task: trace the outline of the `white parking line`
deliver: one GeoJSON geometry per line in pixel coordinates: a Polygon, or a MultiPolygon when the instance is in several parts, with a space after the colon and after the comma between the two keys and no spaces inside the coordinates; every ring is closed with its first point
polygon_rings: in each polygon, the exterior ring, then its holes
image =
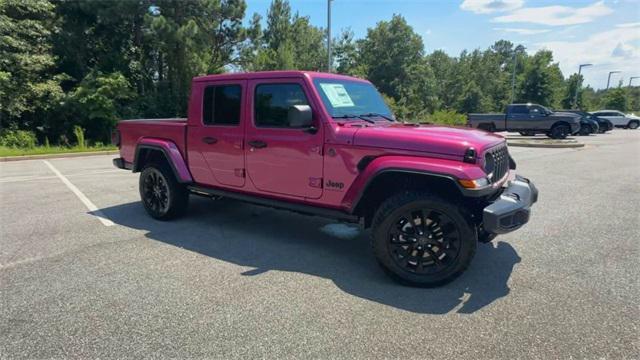
{"type": "Polygon", "coordinates": [[[78,188],[74,185],[62,174],[49,162],[46,160],[42,160],[54,173],[84,204],[92,213],[94,215],[101,221],[103,225],[108,226],[114,225],[114,223],[105,216],[78,188]]]}
{"type": "MultiPolygon", "coordinates": [[[[58,176],[45,176],[33,175],[31,176],[17,176],[2,178],[0,178],[0,183],[9,183],[29,181],[40,180],[45,180],[54,179],[58,176]]],[[[110,173],[122,173],[122,171],[117,169],[112,170],[107,170],[87,172],[68,174],[65,176],[68,178],[72,178],[78,176],[82,176],[99,174],[110,173]]]]}

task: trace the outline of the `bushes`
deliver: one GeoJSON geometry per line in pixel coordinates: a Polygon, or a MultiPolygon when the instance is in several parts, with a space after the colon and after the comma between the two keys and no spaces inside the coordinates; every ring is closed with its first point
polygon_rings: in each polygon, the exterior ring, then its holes
{"type": "Polygon", "coordinates": [[[77,147],[81,149],[84,149],[87,145],[85,140],[84,129],[83,129],[79,126],[74,126],[73,130],[77,140],[77,147]]]}
{"type": "Polygon", "coordinates": [[[5,129],[0,132],[0,146],[12,148],[17,148],[28,149],[36,147],[36,136],[33,132],[29,131],[13,129],[5,129]]]}
{"type": "Polygon", "coordinates": [[[466,124],[467,120],[466,115],[458,113],[452,110],[439,110],[428,116],[428,122],[436,124],[453,125],[459,126],[466,124]]]}

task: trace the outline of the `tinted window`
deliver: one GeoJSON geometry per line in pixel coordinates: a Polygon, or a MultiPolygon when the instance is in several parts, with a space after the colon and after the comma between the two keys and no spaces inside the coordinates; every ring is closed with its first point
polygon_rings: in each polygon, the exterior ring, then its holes
{"type": "Polygon", "coordinates": [[[528,114],[529,112],[529,110],[526,105],[519,105],[517,106],[512,106],[510,111],[511,111],[512,114],[528,114]]]}
{"type": "Polygon", "coordinates": [[[235,125],[239,124],[240,120],[241,94],[241,86],[237,85],[221,85],[217,86],[209,86],[205,88],[203,102],[203,123],[209,125],[235,125]]]}
{"type": "Polygon", "coordinates": [[[289,127],[288,122],[287,115],[290,107],[296,105],[309,105],[302,88],[299,84],[264,84],[256,86],[255,97],[255,124],[259,127],[289,127]]]}

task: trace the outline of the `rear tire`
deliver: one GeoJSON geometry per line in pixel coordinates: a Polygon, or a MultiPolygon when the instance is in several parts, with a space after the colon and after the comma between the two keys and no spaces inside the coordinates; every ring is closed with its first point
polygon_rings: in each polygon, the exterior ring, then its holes
{"type": "Polygon", "coordinates": [[[570,128],[566,125],[560,124],[552,127],[550,132],[548,134],[549,137],[553,139],[565,139],[568,135],[570,132],[570,128]]]}
{"type": "Polygon", "coordinates": [[[172,170],[166,162],[147,164],[142,171],[139,180],[139,189],[142,202],[148,214],[155,219],[164,221],[176,218],[182,216],[186,211],[188,207],[189,193],[185,186],[177,181],[172,170]]]}
{"type": "Polygon", "coordinates": [[[423,287],[434,287],[450,282],[463,273],[471,263],[477,247],[477,236],[476,229],[469,220],[470,218],[461,206],[426,192],[405,192],[391,197],[382,203],[376,212],[372,224],[372,247],[379,264],[391,278],[405,285],[423,287]]]}
{"type": "Polygon", "coordinates": [[[628,124],[628,128],[631,129],[636,129],[640,126],[640,122],[633,120],[635,121],[630,121],[628,124]]]}

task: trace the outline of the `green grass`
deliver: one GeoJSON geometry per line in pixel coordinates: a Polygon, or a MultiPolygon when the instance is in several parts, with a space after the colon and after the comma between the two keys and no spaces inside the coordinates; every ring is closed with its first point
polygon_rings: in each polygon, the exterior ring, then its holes
{"type": "Polygon", "coordinates": [[[107,146],[100,146],[76,147],[53,146],[47,147],[43,146],[39,146],[27,149],[15,148],[0,146],[0,157],[11,156],[34,155],[53,154],[68,153],[85,152],[117,150],[117,147],[109,145],[107,146]]]}

